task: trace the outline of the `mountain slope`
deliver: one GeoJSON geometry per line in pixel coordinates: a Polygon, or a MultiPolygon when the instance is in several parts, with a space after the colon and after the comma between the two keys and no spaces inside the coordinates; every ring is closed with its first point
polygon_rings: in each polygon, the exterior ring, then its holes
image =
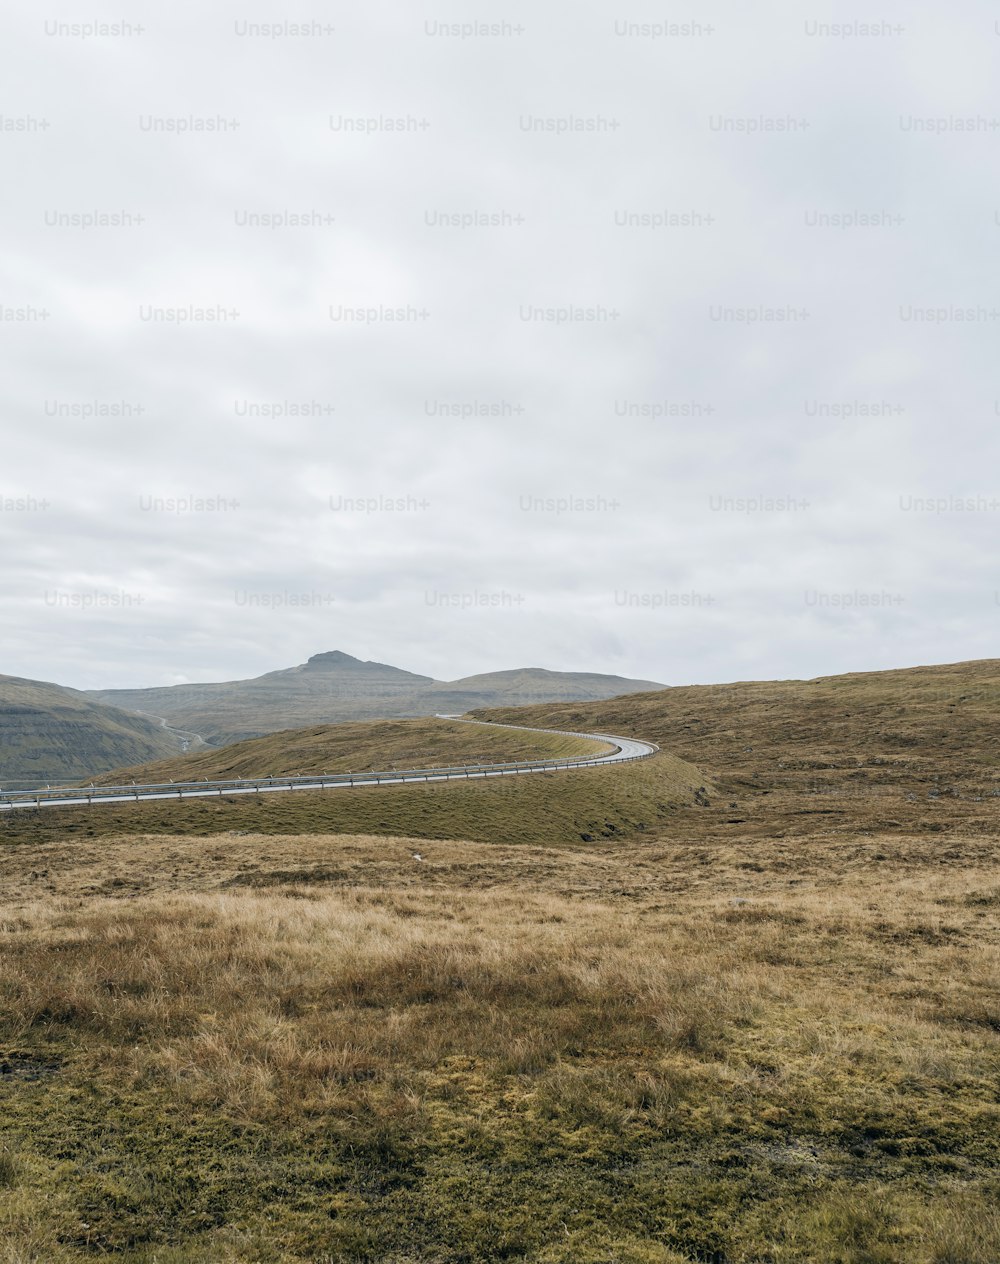
{"type": "Polygon", "coordinates": [[[399,710],[397,702],[433,680],[384,664],[362,661],[338,651],[312,656],[307,663],[247,680],[143,689],[92,691],[92,696],[100,702],[166,717],[170,724],[199,733],[213,745],[223,745],[285,729],[371,718],[387,718],[409,713],[399,710]]]}
{"type": "Polygon", "coordinates": [[[480,674],[449,682],[439,682],[424,691],[412,701],[419,706],[434,706],[437,710],[460,713],[479,707],[520,706],[563,701],[589,702],[633,693],[662,690],[663,685],[653,682],[595,673],[559,672],[536,668],[528,668],[480,674]]]}
{"type": "Polygon", "coordinates": [[[0,674],[0,787],[25,788],[47,781],[77,779],[127,764],[165,758],[180,751],[182,742],[155,720],[100,704],[84,693],[53,684],[0,674]]]}
{"type": "Polygon", "coordinates": [[[338,650],[313,656],[304,664],[248,680],[144,689],[92,691],[91,696],[100,702],[165,717],[171,725],[199,733],[213,745],[220,746],[286,729],[362,720],[433,716],[439,713],[461,713],[474,707],[512,706],[567,700],[585,701],[663,687],[658,683],[590,673],[569,673],[532,669],[494,672],[445,683],[381,663],[361,661],[338,650]]]}

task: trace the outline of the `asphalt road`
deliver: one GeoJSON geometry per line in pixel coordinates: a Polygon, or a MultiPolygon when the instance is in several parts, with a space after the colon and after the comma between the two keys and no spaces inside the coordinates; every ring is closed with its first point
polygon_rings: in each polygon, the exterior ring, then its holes
{"type": "MultiPolygon", "coordinates": [[[[620,736],[524,728],[524,731],[549,732],[589,738],[611,744],[614,750],[602,754],[554,760],[521,761],[436,768],[316,775],[305,777],[269,777],[220,781],[186,782],[121,786],[0,793],[0,811],[156,800],[171,800],[267,793],[455,780],[466,780],[576,769],[631,761],[648,757],[659,749],[654,744],[620,736]]],[[[524,726],[505,725],[500,727],[520,728],[524,726]]],[[[441,716],[453,720],[461,717],[441,716]]],[[[487,723],[469,720],[465,723],[487,723]]]]}

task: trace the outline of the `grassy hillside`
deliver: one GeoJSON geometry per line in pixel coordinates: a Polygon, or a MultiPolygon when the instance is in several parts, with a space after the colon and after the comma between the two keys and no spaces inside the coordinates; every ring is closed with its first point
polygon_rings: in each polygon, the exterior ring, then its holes
{"type": "Polygon", "coordinates": [[[6,822],[5,830],[41,838],[57,828],[113,833],[133,829],[210,829],[253,828],[259,819],[268,833],[325,830],[512,841],[575,842],[583,834],[631,837],[664,823],[687,838],[709,842],[881,831],[918,834],[961,830],[968,835],[997,830],[1000,801],[1000,760],[995,739],[995,715],[1000,692],[1000,662],[991,661],[826,678],[809,682],[762,682],[672,689],[598,702],[477,712],[507,722],[629,734],[657,741],[669,754],[618,769],[584,771],[541,791],[530,778],[513,779],[502,788],[503,802],[494,811],[491,788],[455,785],[377,790],[382,797],[330,803],[330,793],[265,804],[133,805],[94,814],[59,812],[59,820],[6,822]]]}
{"type": "Polygon", "coordinates": [[[612,749],[609,745],[580,738],[463,723],[439,719],[421,719],[320,726],[277,733],[218,749],[214,748],[165,761],[119,769],[96,779],[96,785],[110,785],[133,780],[148,783],[175,780],[223,779],[399,768],[415,768],[492,762],[589,756],[612,749]]]}
{"type": "Polygon", "coordinates": [[[701,826],[710,833],[775,835],[818,824],[829,830],[864,828],[940,829],[945,818],[993,830],[1000,791],[1000,752],[996,740],[996,719],[1000,695],[1000,660],[821,678],[813,681],[756,682],[679,688],[579,706],[573,704],[475,712],[482,718],[557,727],[588,728],[648,738],[697,766],[719,787],[719,798],[701,826]]]}
{"type": "Polygon", "coordinates": [[[155,721],[99,704],[84,693],[42,682],[0,675],[0,786],[18,788],[27,783],[75,779],[125,764],[167,757],[177,752],[181,744],[155,721]]]}
{"type": "Polygon", "coordinates": [[[242,681],[133,690],[109,690],[94,692],[95,699],[121,707],[138,709],[168,718],[173,726],[199,733],[214,745],[223,745],[281,730],[372,719],[432,716],[441,713],[461,713],[478,706],[518,705],[541,701],[604,698],[645,688],[660,688],[653,683],[591,673],[567,673],[530,669],[490,673],[451,682],[440,682],[381,663],[363,662],[338,650],[313,656],[305,664],[242,681]]]}
{"type": "Polygon", "coordinates": [[[1000,1020],[996,984],[1000,954],[1000,772],[995,720],[1000,664],[988,662],[814,681],[735,685],[517,712],[516,720],[650,736],[670,751],[639,763],[491,782],[266,796],[243,801],[41,812],[0,820],[0,1261],[72,1264],[103,1254],[128,1264],[799,1264],[996,1264],[1000,1257],[1000,1020]]]}
{"type": "Polygon", "coordinates": [[[0,1094],[0,1259],[58,1264],[108,1257],[126,1264],[414,1264],[995,1264],[1000,1257],[997,961],[1000,901],[993,843],[882,836],[704,847],[674,836],[638,845],[556,849],[351,837],[56,839],[49,845],[0,850],[0,1094]]]}
{"type": "Polygon", "coordinates": [[[34,809],[0,814],[0,844],[34,844],[54,839],[113,837],[126,833],[211,835],[230,831],[275,834],[330,833],[373,833],[404,837],[469,839],[487,842],[556,844],[633,836],[673,822],[689,807],[695,813],[712,789],[695,767],[663,753],[637,763],[483,780],[270,794],[177,802],[137,802],[102,806],[100,810],[83,808],[34,809]]]}

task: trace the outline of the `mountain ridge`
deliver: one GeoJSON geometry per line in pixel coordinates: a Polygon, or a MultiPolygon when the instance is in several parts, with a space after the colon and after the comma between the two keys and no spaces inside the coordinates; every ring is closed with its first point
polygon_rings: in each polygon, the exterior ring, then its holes
{"type": "Polygon", "coordinates": [[[50,682],[0,674],[0,785],[26,788],[47,782],[84,777],[127,764],[174,756],[185,749],[184,742],[156,720],[96,701],[86,693],[50,682]]]}
{"type": "Polygon", "coordinates": [[[592,672],[559,672],[541,668],[518,668],[442,681],[387,664],[357,658],[339,649],[312,655],[307,662],[244,680],[130,689],[90,690],[87,695],[100,703],[161,716],[172,726],[200,733],[210,745],[221,746],[281,730],[373,719],[418,718],[445,711],[462,712],[473,707],[526,705],[562,701],[593,701],[633,692],[648,692],[666,687],[661,683],[592,672]]]}

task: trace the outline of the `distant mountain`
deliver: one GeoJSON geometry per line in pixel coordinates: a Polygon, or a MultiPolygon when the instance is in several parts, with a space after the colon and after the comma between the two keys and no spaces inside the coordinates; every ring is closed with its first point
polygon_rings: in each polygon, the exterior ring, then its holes
{"type": "Polygon", "coordinates": [[[437,682],[418,696],[419,705],[434,705],[435,711],[459,714],[480,707],[529,705],[560,701],[597,701],[632,693],[656,691],[666,687],[662,684],[605,674],[560,672],[537,668],[525,668],[480,674],[449,682],[437,682]],[[484,699],[508,699],[502,703],[484,699]]]}
{"type": "Polygon", "coordinates": [[[48,781],[75,780],[128,764],[166,758],[198,745],[166,729],[159,721],[102,704],[81,692],[53,684],[0,674],[0,787],[7,789],[31,788],[48,781]]]}
{"type": "Polygon", "coordinates": [[[247,680],[143,689],[90,691],[98,702],[165,718],[169,725],[196,733],[213,745],[220,746],[282,730],[353,721],[428,716],[440,713],[459,714],[474,707],[512,706],[552,702],[601,700],[623,694],[663,689],[663,684],[600,674],[557,672],[534,668],[488,673],[445,683],[381,663],[361,661],[339,650],[315,655],[304,664],[247,680]]]}

